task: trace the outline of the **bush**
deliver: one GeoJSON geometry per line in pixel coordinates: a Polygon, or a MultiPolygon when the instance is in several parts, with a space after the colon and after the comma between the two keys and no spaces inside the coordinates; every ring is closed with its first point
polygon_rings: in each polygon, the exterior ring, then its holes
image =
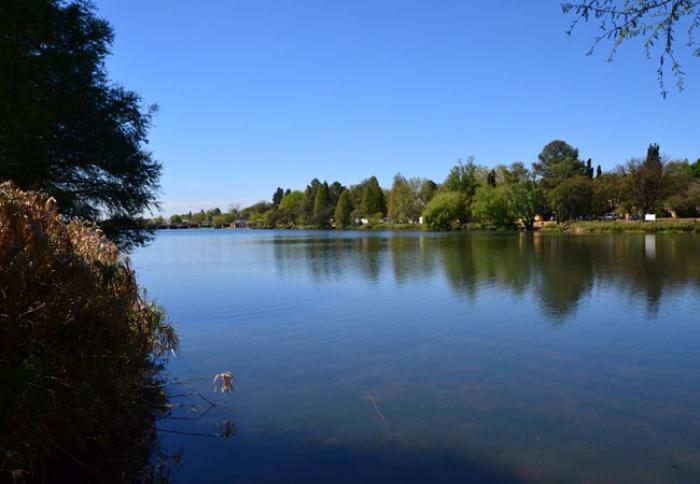
{"type": "Polygon", "coordinates": [[[456,226],[465,221],[468,214],[468,210],[466,198],[464,195],[458,192],[443,192],[436,195],[428,204],[423,214],[424,222],[428,227],[434,230],[448,230],[456,226]]]}
{"type": "Polygon", "coordinates": [[[166,396],[160,370],[167,355],[177,344],[176,336],[159,308],[144,299],[128,262],[97,228],[74,222],[66,222],[58,214],[55,201],[42,194],[20,191],[8,182],[0,184],[0,415],[0,480],[61,481],[134,481],[148,462],[150,449],[155,443],[154,419],[167,414],[166,396]]]}

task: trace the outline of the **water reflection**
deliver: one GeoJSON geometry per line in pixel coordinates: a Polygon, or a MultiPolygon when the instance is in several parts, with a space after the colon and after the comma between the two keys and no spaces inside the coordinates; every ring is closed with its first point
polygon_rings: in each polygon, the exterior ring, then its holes
{"type": "MultiPolygon", "coordinates": [[[[691,235],[624,235],[476,234],[230,231],[169,231],[133,258],[142,283],[175,320],[183,351],[168,369],[178,378],[207,374],[214,369],[232,369],[241,385],[227,406],[198,420],[182,419],[159,423],[165,446],[174,451],[184,448],[184,460],[172,470],[177,482],[426,482],[678,482],[697,482],[700,474],[700,378],[697,342],[700,338],[700,237],[691,235]]],[[[211,392],[209,380],[194,382],[187,392],[211,392]]]]}
{"type": "Polygon", "coordinates": [[[412,280],[444,278],[455,295],[473,299],[479,297],[480,292],[496,286],[519,295],[532,293],[543,314],[553,320],[565,320],[596,285],[613,285],[626,292],[631,303],[644,305],[649,316],[655,314],[664,293],[690,285],[700,289],[700,238],[692,235],[608,235],[492,234],[373,234],[318,234],[304,239],[279,235],[272,238],[276,268],[281,273],[305,271],[316,282],[356,277],[371,284],[390,276],[398,285],[412,280]]]}

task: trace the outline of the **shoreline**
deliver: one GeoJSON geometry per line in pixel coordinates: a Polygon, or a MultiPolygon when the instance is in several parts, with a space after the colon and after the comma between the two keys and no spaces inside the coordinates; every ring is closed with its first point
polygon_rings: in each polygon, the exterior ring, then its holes
{"type": "Polygon", "coordinates": [[[520,233],[525,232],[555,234],[635,233],[700,233],[700,219],[662,219],[655,221],[583,221],[555,223],[550,223],[532,230],[527,230],[521,227],[498,227],[475,223],[467,223],[448,231],[432,230],[417,224],[381,224],[370,226],[357,226],[340,229],[320,229],[314,226],[276,227],[247,227],[243,228],[223,227],[185,227],[160,228],[156,230],[197,230],[201,229],[224,230],[298,230],[321,231],[331,230],[360,232],[364,231],[368,232],[389,231],[403,232],[407,231],[424,232],[478,232],[501,233],[520,233]]]}

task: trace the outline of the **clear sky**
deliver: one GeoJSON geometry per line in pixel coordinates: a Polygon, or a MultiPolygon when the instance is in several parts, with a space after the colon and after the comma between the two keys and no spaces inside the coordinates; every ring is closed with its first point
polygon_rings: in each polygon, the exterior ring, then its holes
{"type": "Polygon", "coordinates": [[[571,37],[564,34],[571,19],[562,15],[558,1],[364,0],[209,0],[202,2],[163,0],[98,0],[98,12],[113,24],[117,38],[108,65],[111,78],[161,106],[151,133],[150,149],[163,164],[162,197],[165,214],[269,199],[277,186],[302,190],[312,177],[352,185],[373,174],[388,188],[395,172],[442,181],[457,159],[474,156],[477,163],[489,166],[516,161],[532,162],[547,142],[562,138],[580,149],[581,156],[609,169],[633,156],[643,156],[649,143],[659,143],[664,156],[694,159],[700,157],[700,59],[682,55],[687,76],[686,91],[661,99],[656,78],[657,59],[647,60],[639,44],[625,44],[613,63],[607,63],[607,45],[592,56],[586,56],[595,29],[586,26],[571,37]]]}

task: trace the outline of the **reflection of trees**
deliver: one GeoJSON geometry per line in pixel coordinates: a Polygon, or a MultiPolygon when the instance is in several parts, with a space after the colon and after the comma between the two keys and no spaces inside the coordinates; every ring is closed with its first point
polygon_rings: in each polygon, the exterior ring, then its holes
{"type": "Polygon", "coordinates": [[[593,268],[592,261],[592,254],[593,248],[589,238],[552,235],[543,236],[541,249],[537,255],[535,265],[534,289],[541,304],[549,316],[556,318],[560,318],[572,312],[583,295],[589,291],[592,285],[593,268]]]}
{"type": "Polygon", "coordinates": [[[691,286],[700,289],[700,237],[693,235],[638,235],[634,234],[584,235],[459,233],[455,234],[361,234],[341,235],[336,234],[288,238],[284,237],[274,240],[276,262],[279,271],[297,270],[306,271],[315,279],[340,279],[353,275],[369,281],[378,281],[382,272],[390,271],[399,284],[412,280],[443,276],[455,293],[473,298],[486,288],[495,286],[521,294],[531,291],[548,317],[559,319],[571,313],[596,283],[612,285],[623,290],[646,305],[650,313],[656,311],[664,292],[674,288],[691,286]]]}

